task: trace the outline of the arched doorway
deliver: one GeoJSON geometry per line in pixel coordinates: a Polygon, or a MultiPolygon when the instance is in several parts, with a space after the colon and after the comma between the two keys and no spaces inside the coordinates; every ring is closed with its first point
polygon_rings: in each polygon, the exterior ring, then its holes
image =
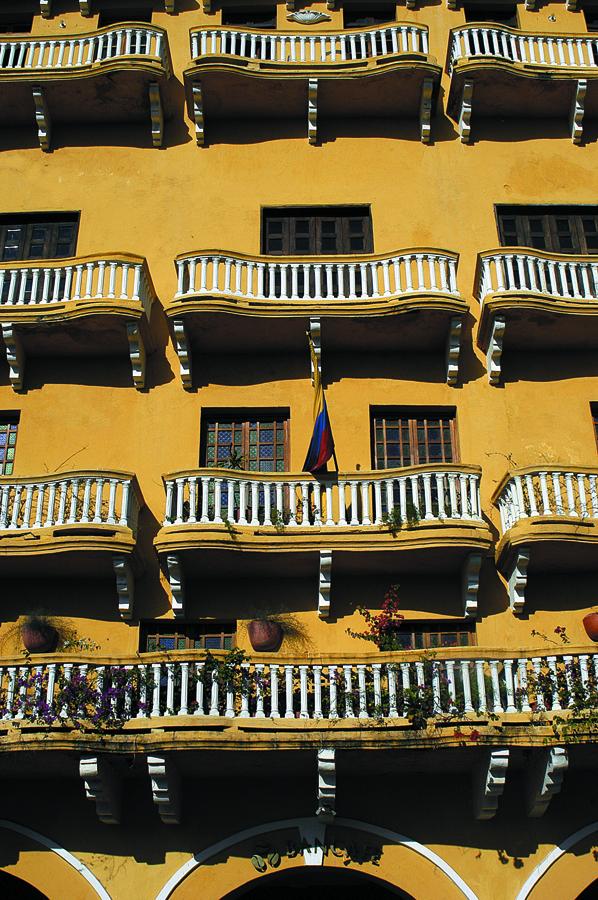
{"type": "Polygon", "coordinates": [[[25,881],[18,877],[7,872],[0,870],[0,897],[7,898],[11,900],[48,900],[47,896],[25,881]]]}
{"type": "Polygon", "coordinates": [[[311,900],[359,900],[367,896],[368,900],[387,900],[399,898],[403,900],[413,900],[412,896],[370,875],[354,871],[349,871],[337,868],[329,869],[322,867],[307,867],[302,869],[297,868],[269,874],[262,877],[257,884],[251,883],[226,895],[221,900],[236,900],[240,898],[247,900],[279,900],[283,895],[286,900],[303,900],[307,897],[311,900]]]}

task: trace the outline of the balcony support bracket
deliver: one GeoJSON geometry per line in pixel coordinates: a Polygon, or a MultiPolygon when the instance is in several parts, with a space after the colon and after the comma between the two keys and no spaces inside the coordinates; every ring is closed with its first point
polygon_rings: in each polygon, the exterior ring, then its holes
{"type": "Polygon", "coordinates": [[[40,0],[40,12],[43,18],[50,18],[51,14],[51,0],[40,0]]]}
{"type": "Polygon", "coordinates": [[[447,0],[447,8],[451,10],[456,10],[458,7],[458,0],[447,0]]]}
{"type": "Polygon", "coordinates": [[[476,820],[487,820],[494,817],[498,808],[499,800],[504,790],[510,750],[506,749],[486,751],[473,772],[474,812],[476,820]]]}
{"type": "Polygon", "coordinates": [[[423,80],[420,104],[420,138],[422,143],[430,143],[431,137],[431,126],[432,100],[434,84],[432,79],[427,78],[423,80]]]}
{"type": "Polygon", "coordinates": [[[91,4],[91,0],[79,0],[80,11],[81,15],[86,16],[92,16],[91,4]]]}
{"type": "Polygon", "coordinates": [[[205,145],[205,131],[203,105],[202,89],[200,80],[194,80],[191,87],[192,93],[193,116],[195,125],[195,135],[197,145],[201,147],[205,145]]]}
{"type": "Polygon", "coordinates": [[[567,0],[566,5],[566,10],[570,12],[572,11],[574,12],[578,10],[578,0],[567,0]]]}
{"type": "Polygon", "coordinates": [[[173,320],[173,328],[175,347],[179,359],[181,380],[185,388],[192,388],[192,359],[184,322],[182,319],[173,320]]]}
{"type": "Polygon", "coordinates": [[[12,386],[15,391],[22,391],[24,382],[25,358],[21,338],[12,323],[2,323],[2,335],[5,347],[6,358],[9,368],[9,378],[12,386]]]}
{"type": "Polygon", "coordinates": [[[146,365],[146,353],[144,343],[137,323],[131,322],[127,324],[127,334],[132,370],[132,375],[134,386],[138,389],[143,389],[145,385],[146,365]]]}
{"type": "Polygon", "coordinates": [[[181,823],[181,777],[173,761],[167,756],[147,756],[148,773],[151,779],[151,785],[153,802],[158,808],[161,820],[165,824],[176,825],[181,823]]]}
{"type": "Polygon", "coordinates": [[[118,609],[122,619],[129,619],[132,617],[134,602],[134,578],[131,564],[128,557],[120,555],[114,555],[112,559],[118,597],[118,609]]]}
{"type": "Polygon", "coordinates": [[[471,136],[471,126],[472,106],[474,89],[474,85],[473,81],[465,80],[463,85],[463,89],[458,126],[461,142],[465,143],[469,143],[471,136]]]}
{"type": "Polygon", "coordinates": [[[332,551],[320,550],[319,573],[318,614],[320,618],[328,618],[330,609],[331,574],[332,562],[332,551]]]}
{"type": "Polygon", "coordinates": [[[97,816],[103,824],[120,824],[122,801],[122,781],[106,758],[101,756],[83,756],[80,760],[79,768],[80,776],[84,781],[85,792],[88,799],[95,801],[97,816]]]}
{"type": "Polygon", "coordinates": [[[564,776],[568,768],[569,763],[567,751],[564,747],[552,747],[532,750],[530,761],[527,771],[527,816],[534,818],[539,818],[545,813],[553,796],[560,792],[564,776]]]}
{"type": "Polygon", "coordinates": [[[174,13],[175,11],[175,6],[176,0],[165,0],[165,11],[168,13],[174,13]]]}
{"type": "MultiPolygon", "coordinates": [[[[309,335],[314,347],[318,366],[318,371],[321,377],[322,370],[321,359],[321,321],[319,317],[313,317],[309,319],[309,335]]],[[[310,370],[312,385],[314,382],[314,370],[313,361],[310,353],[310,370]]]]}
{"type": "Polygon", "coordinates": [[[211,0],[203,0],[203,12],[208,14],[212,13],[212,5],[211,0]]]}
{"type": "Polygon", "coordinates": [[[532,11],[536,10],[536,0],[525,0],[525,7],[526,11],[532,11]]]}
{"type": "Polygon", "coordinates": [[[162,104],[159,84],[156,82],[151,82],[148,88],[150,107],[150,111],[152,135],[153,147],[162,147],[163,143],[164,121],[162,104]]]}
{"type": "Polygon", "coordinates": [[[317,110],[318,88],[318,79],[308,79],[308,142],[313,145],[317,143],[317,110]]]}
{"type": "Polygon", "coordinates": [[[478,607],[479,575],[481,567],[482,557],[480,553],[470,553],[464,561],[462,573],[462,583],[463,615],[468,618],[472,618],[476,616],[478,607]]]}
{"type": "Polygon", "coordinates": [[[461,343],[461,337],[463,322],[462,317],[457,316],[450,319],[447,336],[446,355],[446,365],[447,373],[446,378],[447,384],[453,386],[457,384],[459,376],[459,367],[461,343]]]}
{"type": "Polygon", "coordinates": [[[581,79],[576,82],[575,92],[572,103],[570,119],[570,125],[572,142],[576,145],[582,144],[583,130],[583,121],[585,110],[585,104],[587,89],[587,79],[581,79]]]}
{"type": "Polygon", "coordinates": [[[335,750],[332,748],[323,748],[317,752],[318,778],[318,805],[316,811],[316,815],[319,820],[326,824],[332,823],[336,814],[335,812],[336,790],[336,777],[335,750]]]}
{"type": "Polygon", "coordinates": [[[501,377],[503,344],[506,325],[506,320],[501,316],[496,316],[493,321],[487,351],[487,364],[488,380],[491,385],[499,385],[501,377]]]}
{"type": "Polygon", "coordinates": [[[42,150],[49,153],[51,146],[51,120],[43,89],[41,86],[35,86],[31,89],[35,108],[35,116],[39,143],[42,150]]]}
{"type": "Polygon", "coordinates": [[[519,614],[523,613],[525,604],[525,592],[528,578],[527,571],[530,560],[530,548],[521,548],[517,550],[508,579],[509,599],[510,607],[514,614],[519,614]]]}
{"type": "Polygon", "coordinates": [[[175,554],[169,554],[166,558],[168,580],[170,586],[172,598],[172,608],[175,616],[185,616],[185,581],[182,567],[179,556],[175,554]]]}

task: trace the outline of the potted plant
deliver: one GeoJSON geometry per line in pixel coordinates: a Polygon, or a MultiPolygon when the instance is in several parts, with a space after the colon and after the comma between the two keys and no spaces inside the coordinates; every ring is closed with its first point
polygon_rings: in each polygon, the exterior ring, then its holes
{"type": "Polygon", "coordinates": [[[598,642],[598,612],[594,611],[586,615],[583,619],[583,624],[587,634],[590,639],[595,642],[598,642]]]}
{"type": "Polygon", "coordinates": [[[247,626],[247,630],[253,650],[257,652],[275,652],[279,650],[284,636],[284,632],[283,627],[280,622],[268,617],[256,618],[248,622],[247,626]]]}
{"type": "Polygon", "coordinates": [[[42,614],[32,614],[24,617],[20,625],[20,633],[21,639],[25,648],[29,653],[52,652],[56,649],[59,637],[59,633],[51,618],[42,614]]]}

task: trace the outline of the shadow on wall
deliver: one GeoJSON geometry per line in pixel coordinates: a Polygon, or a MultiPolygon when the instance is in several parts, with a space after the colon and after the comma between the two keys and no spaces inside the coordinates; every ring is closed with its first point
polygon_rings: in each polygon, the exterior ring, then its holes
{"type": "Polygon", "coordinates": [[[503,355],[502,382],[516,382],[520,381],[539,382],[550,382],[575,378],[584,378],[598,376],[598,354],[594,351],[575,350],[571,351],[560,351],[549,349],[534,352],[530,351],[512,350],[507,349],[503,355]]]}

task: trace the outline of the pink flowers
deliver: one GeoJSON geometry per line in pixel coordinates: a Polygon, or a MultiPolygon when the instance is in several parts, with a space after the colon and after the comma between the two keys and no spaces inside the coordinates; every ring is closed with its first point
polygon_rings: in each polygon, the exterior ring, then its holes
{"type": "Polygon", "coordinates": [[[363,617],[367,627],[365,632],[357,633],[347,630],[351,636],[373,642],[380,650],[388,650],[401,649],[396,637],[396,633],[405,618],[399,611],[398,585],[392,585],[386,593],[379,613],[373,613],[363,607],[358,607],[358,611],[363,617]]]}

